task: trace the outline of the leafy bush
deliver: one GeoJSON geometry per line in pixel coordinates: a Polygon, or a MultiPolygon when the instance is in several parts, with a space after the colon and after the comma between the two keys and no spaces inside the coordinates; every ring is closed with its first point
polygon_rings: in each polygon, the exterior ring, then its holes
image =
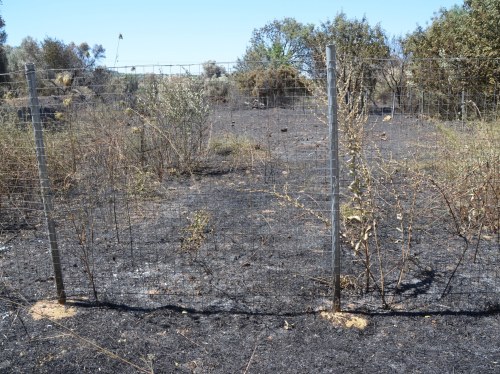
{"type": "Polygon", "coordinates": [[[295,96],[304,96],[310,93],[307,80],[300,74],[298,70],[291,66],[283,65],[277,67],[265,67],[240,73],[235,76],[238,84],[241,89],[257,99],[266,107],[272,107],[293,105],[293,100],[295,96]]]}
{"type": "Polygon", "coordinates": [[[230,79],[226,76],[219,77],[206,78],[204,81],[204,89],[208,98],[212,101],[218,103],[224,102],[228,101],[228,97],[230,92],[231,84],[230,79]]]}
{"type": "Polygon", "coordinates": [[[199,80],[189,76],[181,77],[164,77],[150,76],[144,82],[138,92],[139,112],[145,126],[140,132],[142,139],[141,144],[151,150],[148,157],[161,166],[167,168],[175,168],[182,172],[191,172],[202,160],[207,146],[210,133],[210,126],[208,122],[209,109],[204,88],[199,80]]]}
{"type": "Polygon", "coordinates": [[[203,75],[204,77],[209,79],[214,78],[220,78],[224,76],[226,76],[226,70],[223,66],[219,65],[217,65],[215,61],[210,60],[204,63],[203,64],[203,75]]]}

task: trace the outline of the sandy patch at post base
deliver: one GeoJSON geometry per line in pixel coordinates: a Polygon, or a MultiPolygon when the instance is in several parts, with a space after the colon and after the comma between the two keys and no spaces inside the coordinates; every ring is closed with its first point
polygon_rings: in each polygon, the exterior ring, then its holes
{"type": "Polygon", "coordinates": [[[51,320],[57,320],[74,316],[76,313],[76,309],[73,307],[68,307],[60,304],[55,300],[41,300],[34,304],[29,308],[29,312],[34,320],[40,320],[44,318],[51,320]]]}
{"type": "Polygon", "coordinates": [[[340,327],[351,328],[355,328],[359,330],[364,330],[368,325],[368,320],[364,318],[355,316],[349,313],[335,312],[328,312],[324,311],[320,313],[321,317],[333,323],[335,326],[340,327]]]}

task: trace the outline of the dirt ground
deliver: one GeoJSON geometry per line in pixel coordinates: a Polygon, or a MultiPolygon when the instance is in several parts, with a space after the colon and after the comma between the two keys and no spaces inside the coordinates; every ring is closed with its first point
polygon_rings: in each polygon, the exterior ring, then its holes
{"type": "MultiPolygon", "coordinates": [[[[496,373],[500,372],[500,309],[498,305],[498,247],[494,241],[486,241],[476,252],[478,260],[472,267],[461,266],[452,276],[462,249],[444,220],[429,229],[428,222],[415,222],[414,262],[398,292],[390,278],[387,282],[392,307],[384,310],[375,289],[363,294],[355,283],[344,286],[342,304],[344,313],[331,314],[331,265],[327,128],[312,111],[305,108],[265,110],[242,109],[217,111],[212,118],[214,136],[236,135],[252,139],[251,161],[232,158],[231,152],[219,152],[209,166],[189,177],[167,177],[158,197],[139,202],[120,200],[114,207],[118,219],[110,220],[110,209],[105,203],[97,209],[92,256],[98,304],[71,225],[65,223],[76,205],[56,200],[56,213],[68,302],[63,308],[56,303],[46,237],[39,216],[33,216],[34,225],[17,226],[2,237],[0,253],[0,373],[65,373],[69,372],[138,373],[496,373]],[[449,294],[443,298],[438,297],[449,283],[449,294]]],[[[427,125],[401,127],[404,120],[383,122],[382,116],[373,116],[369,129],[378,149],[387,156],[403,159],[413,143],[430,144],[434,135],[427,125]]],[[[380,230],[387,254],[395,253],[386,266],[397,263],[398,244],[393,235],[394,217],[387,213],[387,225],[380,230]]],[[[343,271],[354,278],[360,274],[359,265],[347,243],[342,243],[343,271]]],[[[103,201],[109,201],[108,192],[103,189],[103,201]]]]}

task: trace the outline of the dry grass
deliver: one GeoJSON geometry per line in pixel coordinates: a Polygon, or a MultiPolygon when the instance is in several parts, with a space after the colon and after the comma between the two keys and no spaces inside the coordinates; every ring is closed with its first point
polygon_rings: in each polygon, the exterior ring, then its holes
{"type": "Polygon", "coordinates": [[[342,328],[354,328],[360,330],[364,330],[368,325],[368,320],[364,318],[353,315],[349,313],[339,312],[330,312],[324,311],[320,313],[320,316],[333,324],[334,326],[342,328]]]}
{"type": "Polygon", "coordinates": [[[469,129],[456,129],[442,124],[437,127],[440,133],[440,142],[435,153],[436,163],[430,177],[448,202],[446,203],[459,232],[465,235],[469,232],[479,235],[483,233],[499,233],[500,179],[500,122],[493,122],[489,123],[479,122],[469,124],[469,129]]]}
{"type": "Polygon", "coordinates": [[[226,162],[229,163],[229,168],[233,170],[244,167],[252,167],[256,161],[258,161],[265,157],[265,153],[260,144],[248,137],[237,135],[230,133],[226,133],[216,137],[212,137],[209,144],[209,151],[217,156],[224,157],[226,162]]]}

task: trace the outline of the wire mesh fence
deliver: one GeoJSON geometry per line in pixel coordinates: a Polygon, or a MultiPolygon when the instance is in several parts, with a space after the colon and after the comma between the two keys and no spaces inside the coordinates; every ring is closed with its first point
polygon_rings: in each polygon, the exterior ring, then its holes
{"type": "MultiPolygon", "coordinates": [[[[369,60],[364,70],[354,60],[343,64],[350,67],[339,80],[339,117],[344,158],[343,191],[341,206],[343,221],[343,236],[350,248],[343,255],[343,273],[352,279],[351,292],[368,295],[375,289],[373,302],[404,309],[475,309],[498,305],[499,278],[498,265],[500,252],[499,239],[499,163],[500,127],[498,121],[498,96],[496,83],[480,84],[480,74],[475,75],[477,60],[461,61],[460,70],[448,68],[457,61],[444,59],[411,61],[391,60],[369,60]],[[464,72],[464,66],[472,67],[467,76],[464,72]],[[372,77],[378,77],[376,85],[372,77]]],[[[498,61],[481,61],[485,63],[498,65],[498,61]]],[[[356,302],[371,303],[365,297],[356,302]]]]}
{"type": "MultiPolygon", "coordinates": [[[[267,75],[258,90],[245,84],[236,74],[205,77],[202,66],[145,66],[79,72],[65,71],[37,71],[38,97],[54,205],[53,212],[67,297],[143,307],[170,305],[208,310],[286,312],[312,311],[332,306],[332,258],[330,160],[325,73],[318,78],[287,75],[278,88],[267,75]]],[[[474,86],[474,76],[459,76],[457,85],[448,77],[437,85],[438,71],[449,67],[442,61],[422,61],[400,76],[401,61],[340,61],[337,90],[341,168],[342,296],[345,307],[443,308],[476,309],[499,303],[499,150],[498,102],[496,88],[474,86]],[[389,73],[400,80],[383,79],[389,73]]],[[[3,287],[31,299],[54,297],[53,269],[49,253],[24,72],[13,73],[3,89],[1,137],[2,157],[0,180],[0,269],[3,287]]]]}
{"type": "MultiPolygon", "coordinates": [[[[154,73],[113,73],[99,93],[65,91],[65,72],[51,72],[53,78],[40,80],[39,97],[42,110],[54,113],[45,123],[44,138],[54,197],[54,211],[66,293],[70,297],[87,297],[93,300],[141,306],[171,304],[228,310],[240,308],[279,310],[312,308],[319,298],[328,296],[328,161],[323,109],[313,98],[296,96],[289,99],[286,108],[264,105],[224,81],[222,89],[234,90],[234,95],[206,96],[208,82],[198,77],[161,72],[161,67],[154,73]],[[52,81],[56,82],[59,92],[54,92],[52,81]]],[[[2,227],[3,236],[8,231],[17,236],[5,244],[2,262],[3,278],[29,298],[47,297],[54,293],[40,213],[37,222],[24,230],[2,227]],[[37,249],[18,246],[25,232],[40,235],[37,249]],[[26,265],[34,262],[35,272],[26,271],[26,265]]],[[[24,121],[17,120],[9,130],[30,137],[28,117],[24,121]]],[[[5,194],[6,218],[12,210],[11,195],[5,194]]],[[[35,168],[32,173],[32,189],[38,188],[35,168]]],[[[33,153],[30,141],[25,153],[33,153]]],[[[42,78],[51,75],[42,71],[42,78]]]]}

